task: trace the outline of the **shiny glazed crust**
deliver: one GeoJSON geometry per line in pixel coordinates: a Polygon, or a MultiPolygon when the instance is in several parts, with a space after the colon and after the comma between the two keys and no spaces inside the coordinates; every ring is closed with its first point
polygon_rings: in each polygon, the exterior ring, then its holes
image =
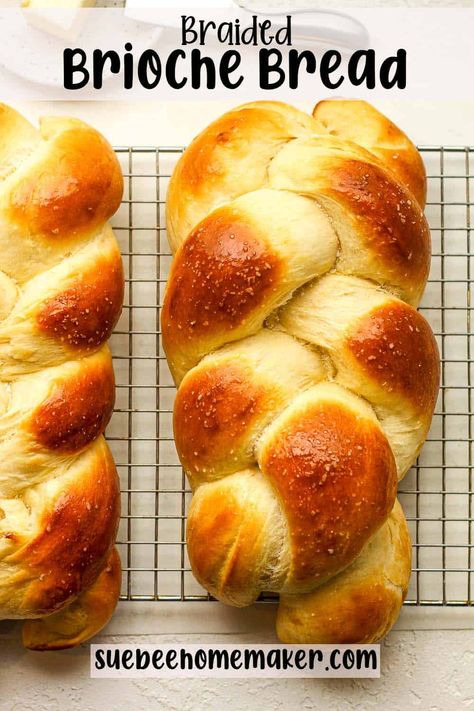
{"type": "Polygon", "coordinates": [[[120,562],[114,548],[120,505],[117,471],[103,434],[113,409],[115,384],[111,356],[106,343],[119,316],[123,302],[124,278],[119,248],[107,221],[120,205],[123,183],[120,168],[112,148],[98,132],[78,120],[58,117],[43,119],[38,131],[10,107],[0,105],[0,254],[1,258],[0,345],[0,618],[26,618],[23,641],[28,648],[45,650],[71,647],[91,637],[108,621],[119,595],[120,562]]]}
{"type": "Polygon", "coordinates": [[[250,605],[263,590],[281,593],[277,630],[284,642],[371,642],[385,635],[396,619],[406,593],[410,570],[410,546],[406,522],[396,498],[396,485],[417,457],[429,429],[439,385],[439,356],[432,330],[416,309],[424,289],[430,266],[430,233],[423,213],[427,179],[418,151],[400,129],[365,101],[320,101],[312,117],[278,102],[258,102],[233,109],[205,129],[186,150],[172,175],[167,202],[168,233],[174,257],[162,312],[163,343],[178,390],[174,411],[175,444],[193,489],[187,532],[188,553],[196,577],[215,597],[234,605],[250,605]]]}

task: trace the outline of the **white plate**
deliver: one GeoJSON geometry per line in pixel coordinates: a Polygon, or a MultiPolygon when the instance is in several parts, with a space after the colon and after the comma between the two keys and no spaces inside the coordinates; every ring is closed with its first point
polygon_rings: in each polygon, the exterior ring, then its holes
{"type": "MultiPolygon", "coordinates": [[[[61,57],[65,47],[101,47],[105,50],[114,48],[122,51],[126,42],[132,42],[137,56],[147,48],[155,46],[161,30],[125,17],[123,9],[111,9],[103,10],[89,9],[81,10],[81,20],[80,31],[75,39],[63,39],[33,27],[27,23],[25,11],[1,8],[0,13],[0,23],[7,23],[9,32],[2,32],[2,41],[0,45],[0,66],[12,73],[37,85],[62,87],[63,82],[61,57]],[[113,38],[109,47],[104,47],[104,32],[102,24],[97,21],[97,17],[103,17],[103,12],[114,13],[113,38]],[[88,38],[81,42],[82,37],[88,38]]],[[[66,9],[60,12],[71,12],[66,9]]]]}

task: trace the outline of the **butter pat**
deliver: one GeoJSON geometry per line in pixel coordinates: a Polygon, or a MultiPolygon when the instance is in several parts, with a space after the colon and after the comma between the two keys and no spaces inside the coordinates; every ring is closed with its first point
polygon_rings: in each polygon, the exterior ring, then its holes
{"type": "Polygon", "coordinates": [[[80,32],[82,25],[81,9],[88,8],[95,6],[97,0],[24,0],[23,5],[26,11],[25,16],[29,25],[44,32],[69,41],[76,39],[80,32]]]}
{"type": "Polygon", "coordinates": [[[96,5],[96,0],[23,0],[22,7],[27,8],[74,8],[76,9],[92,7],[96,5]]]}

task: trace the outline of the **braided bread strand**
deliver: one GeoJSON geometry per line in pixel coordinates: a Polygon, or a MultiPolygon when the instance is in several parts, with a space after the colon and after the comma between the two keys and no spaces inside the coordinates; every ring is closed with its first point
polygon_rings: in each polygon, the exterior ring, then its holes
{"type": "Polygon", "coordinates": [[[114,375],[107,341],[121,312],[125,279],[117,242],[107,221],[120,205],[123,183],[120,168],[112,148],[97,132],[78,120],[56,117],[42,119],[39,131],[8,106],[0,106],[0,508],[0,618],[28,618],[23,629],[24,644],[31,649],[57,649],[77,645],[98,631],[108,620],[119,596],[121,565],[114,544],[119,515],[119,489],[116,468],[103,435],[114,405],[114,375]]]}
{"type": "Polygon", "coordinates": [[[168,233],[174,256],[162,313],[163,342],[173,377],[179,387],[173,412],[176,448],[193,490],[187,530],[188,553],[195,576],[217,598],[233,605],[249,605],[265,590],[281,593],[276,630],[285,642],[368,642],[381,638],[395,622],[407,590],[410,571],[410,541],[403,512],[396,499],[397,480],[409,470],[427,435],[438,391],[439,357],[435,340],[426,320],[416,311],[430,268],[430,234],[423,212],[427,182],[421,158],[410,140],[382,114],[361,101],[322,101],[311,116],[278,102],[255,102],[228,112],[203,131],[184,153],[173,174],[168,195],[168,233]]]}

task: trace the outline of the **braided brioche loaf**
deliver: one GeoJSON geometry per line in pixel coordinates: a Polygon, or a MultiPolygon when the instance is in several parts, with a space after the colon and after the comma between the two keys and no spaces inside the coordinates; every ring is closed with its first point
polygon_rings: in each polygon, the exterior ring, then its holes
{"type": "Polygon", "coordinates": [[[120,563],[114,544],[119,515],[119,489],[114,461],[102,435],[114,405],[114,376],[110,352],[106,343],[119,316],[123,300],[124,278],[119,248],[107,221],[120,205],[123,183],[120,169],[112,148],[97,132],[80,121],[64,118],[43,118],[39,131],[9,107],[0,105],[0,543],[0,618],[30,618],[23,627],[24,644],[32,649],[56,649],[76,645],[95,633],[109,620],[119,595],[120,563]]]}
{"type": "Polygon", "coordinates": [[[194,492],[187,527],[188,554],[196,577],[216,598],[237,606],[249,605],[265,590],[281,593],[276,630],[283,642],[368,642],[381,638],[395,622],[407,590],[410,571],[410,542],[405,519],[396,498],[397,481],[412,465],[427,435],[438,390],[439,361],[436,343],[428,324],[415,309],[423,292],[430,265],[430,234],[423,213],[426,185],[424,166],[415,147],[400,130],[370,105],[357,101],[322,101],[311,117],[282,103],[256,102],[229,112],[203,131],[184,153],[173,174],[168,195],[168,233],[174,256],[161,316],[164,347],[178,390],[174,411],[174,427],[177,450],[194,492]]]}

